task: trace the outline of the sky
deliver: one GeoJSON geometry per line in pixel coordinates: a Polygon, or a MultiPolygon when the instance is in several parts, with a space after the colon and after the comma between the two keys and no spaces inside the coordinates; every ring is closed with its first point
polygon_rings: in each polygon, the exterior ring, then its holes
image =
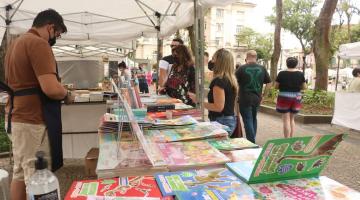
{"type": "MultiPolygon", "coordinates": [[[[248,16],[249,18],[247,26],[251,27],[253,29],[258,32],[263,33],[273,33],[274,31],[274,26],[273,26],[267,22],[266,23],[265,17],[271,15],[273,12],[272,8],[275,6],[276,0],[248,0],[246,1],[254,3],[257,5],[251,12],[250,11],[248,16]],[[252,22],[256,21],[256,23],[252,22]]],[[[290,32],[282,30],[282,47],[285,49],[301,48],[300,44],[297,38],[290,33],[290,32]]],[[[360,19],[360,17],[358,16],[354,16],[353,20],[352,18],[352,23],[359,23],[360,19]]],[[[360,9],[360,2],[357,1],[359,0],[353,0],[354,3],[355,1],[357,5],[360,9]]],[[[322,8],[322,3],[321,3],[318,9],[320,12],[321,6],[322,8]]],[[[336,17],[336,15],[333,16],[336,17]]]]}

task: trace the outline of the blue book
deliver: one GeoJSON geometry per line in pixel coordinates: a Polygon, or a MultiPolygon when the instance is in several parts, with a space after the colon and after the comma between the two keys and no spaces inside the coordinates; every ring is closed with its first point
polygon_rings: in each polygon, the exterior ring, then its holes
{"type": "Polygon", "coordinates": [[[251,199],[255,199],[258,195],[245,183],[238,178],[226,168],[218,168],[212,169],[195,170],[179,172],[168,172],[155,174],[155,178],[161,191],[163,196],[172,196],[178,194],[177,198],[184,199],[196,199],[205,196],[215,197],[218,199],[231,199],[231,197],[236,197],[239,199],[247,198],[251,199]],[[193,196],[198,196],[196,198],[193,196]]]}

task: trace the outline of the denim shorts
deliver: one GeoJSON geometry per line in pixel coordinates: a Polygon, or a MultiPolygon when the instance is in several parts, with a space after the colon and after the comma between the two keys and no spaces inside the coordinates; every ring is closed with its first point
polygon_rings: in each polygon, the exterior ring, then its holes
{"type": "Polygon", "coordinates": [[[220,116],[222,117],[217,117],[213,120],[211,121],[216,121],[223,125],[224,125],[228,126],[230,130],[229,132],[229,136],[231,136],[233,133],[236,127],[236,120],[235,116],[220,116]]]}

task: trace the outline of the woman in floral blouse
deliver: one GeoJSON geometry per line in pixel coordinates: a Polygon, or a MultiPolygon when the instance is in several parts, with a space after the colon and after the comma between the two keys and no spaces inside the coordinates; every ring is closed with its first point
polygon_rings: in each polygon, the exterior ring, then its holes
{"type": "Polygon", "coordinates": [[[167,79],[163,93],[166,93],[168,96],[182,100],[186,104],[190,105],[195,106],[195,104],[189,97],[188,92],[195,93],[195,71],[194,64],[191,53],[186,46],[182,45],[178,45],[172,50],[172,54],[174,58],[174,63],[171,68],[170,72],[167,79]]]}

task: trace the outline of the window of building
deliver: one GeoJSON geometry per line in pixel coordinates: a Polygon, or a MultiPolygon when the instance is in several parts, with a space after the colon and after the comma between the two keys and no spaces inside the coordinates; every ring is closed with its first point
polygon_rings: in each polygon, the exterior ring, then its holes
{"type": "Polygon", "coordinates": [[[238,16],[241,17],[246,13],[243,11],[238,10],[237,13],[238,16]]]}
{"type": "Polygon", "coordinates": [[[219,46],[222,41],[222,37],[217,37],[216,36],[215,41],[216,46],[219,46]]]}
{"type": "Polygon", "coordinates": [[[242,31],[243,26],[241,25],[237,25],[236,28],[236,32],[237,34],[240,33],[241,29],[242,31]]]}
{"type": "Polygon", "coordinates": [[[224,9],[218,9],[220,8],[216,9],[216,17],[219,18],[225,17],[224,16],[224,9]]]}
{"type": "Polygon", "coordinates": [[[223,23],[218,23],[216,24],[217,28],[218,33],[219,32],[223,31],[223,23]]]}

